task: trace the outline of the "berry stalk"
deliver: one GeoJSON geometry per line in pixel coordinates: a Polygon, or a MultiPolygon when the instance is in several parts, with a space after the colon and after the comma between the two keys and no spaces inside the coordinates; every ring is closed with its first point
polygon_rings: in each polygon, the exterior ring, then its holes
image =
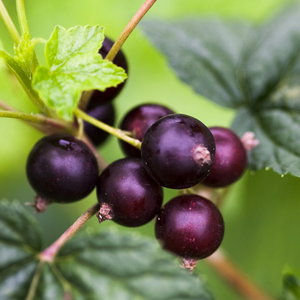
{"type": "Polygon", "coordinates": [[[60,238],[59,238],[51,245],[40,254],[40,260],[45,262],[53,262],[55,256],[64,244],[78,232],[90,218],[96,214],[99,210],[99,204],[97,203],[80,216],[72,226],[67,229],[60,238]]]}
{"type": "Polygon", "coordinates": [[[130,144],[135,147],[139,149],[141,148],[141,143],[139,140],[132,138],[125,134],[122,130],[114,128],[100,121],[99,121],[80,110],[81,109],[76,108],[73,113],[78,117],[107,132],[130,144]]]}

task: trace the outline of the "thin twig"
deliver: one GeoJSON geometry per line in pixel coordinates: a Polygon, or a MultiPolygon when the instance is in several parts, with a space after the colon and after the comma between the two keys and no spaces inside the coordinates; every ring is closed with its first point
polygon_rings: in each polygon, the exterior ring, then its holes
{"type": "Polygon", "coordinates": [[[60,237],[51,245],[40,254],[40,260],[42,261],[53,262],[56,255],[63,245],[80,230],[87,221],[99,211],[100,207],[98,203],[97,203],[80,216],[72,226],[67,229],[60,237]]]}
{"type": "Polygon", "coordinates": [[[116,55],[119,51],[126,40],[144,16],[154,4],[157,0],[146,0],[144,3],[125,28],[114,44],[105,58],[106,59],[112,62],[116,55]]]}
{"type": "MultiPolygon", "coordinates": [[[[141,20],[149,10],[154,4],[157,0],[146,0],[144,3],[125,28],[113,45],[108,53],[105,58],[106,59],[110,61],[113,61],[115,57],[129,36],[141,20]]],[[[90,90],[91,91],[84,91],[81,96],[81,98],[79,104],[79,109],[84,110],[88,103],[94,91],[90,90]]]]}
{"type": "Polygon", "coordinates": [[[266,294],[257,286],[236,266],[229,260],[221,250],[219,250],[209,257],[204,260],[213,267],[224,280],[232,286],[232,288],[238,292],[248,300],[274,300],[273,298],[266,294]]]}
{"type": "Polygon", "coordinates": [[[42,124],[48,126],[54,127],[57,129],[66,129],[67,127],[65,122],[46,117],[44,115],[36,114],[30,114],[14,111],[0,110],[0,117],[3,118],[13,118],[21,120],[27,122],[42,124]]]}
{"type": "MultiPolygon", "coordinates": [[[[33,119],[31,120],[24,118],[19,120],[24,122],[26,124],[40,131],[45,134],[50,134],[56,132],[60,130],[66,131],[72,133],[75,131],[70,124],[57,120],[50,118],[48,118],[42,115],[35,115],[36,119],[36,122],[33,121],[33,119]]],[[[17,117],[16,113],[17,114],[22,114],[21,112],[4,102],[4,101],[0,100],[0,109],[6,111],[6,117],[13,118],[17,117]]],[[[31,117],[33,116],[31,115],[27,115],[31,117]]],[[[5,117],[4,114],[3,117],[5,117]]]]}

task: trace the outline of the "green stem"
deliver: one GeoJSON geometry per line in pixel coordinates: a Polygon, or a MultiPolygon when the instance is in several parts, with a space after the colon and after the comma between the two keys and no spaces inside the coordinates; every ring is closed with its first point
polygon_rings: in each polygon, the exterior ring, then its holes
{"type": "Polygon", "coordinates": [[[18,16],[19,22],[20,27],[21,31],[22,34],[26,33],[29,35],[29,39],[30,37],[29,29],[26,15],[25,10],[24,0],[16,0],[16,4],[18,16]]]}
{"type": "MultiPolygon", "coordinates": [[[[37,123],[45,125],[49,125],[56,128],[61,129],[66,129],[66,125],[65,123],[58,120],[55,120],[51,118],[48,118],[42,115],[35,115],[24,113],[13,111],[1,111],[0,109],[0,117],[5,118],[15,118],[27,122],[37,123]]],[[[1,107],[1,102],[0,105],[1,107]]]]}
{"type": "Polygon", "coordinates": [[[37,267],[36,271],[32,280],[31,283],[28,293],[25,299],[26,300],[33,300],[35,296],[36,292],[39,282],[42,270],[43,264],[44,266],[44,261],[40,261],[37,267]]]}
{"type": "Polygon", "coordinates": [[[141,142],[138,140],[130,137],[120,129],[114,128],[100,121],[99,121],[80,110],[81,109],[76,108],[74,111],[75,115],[80,118],[105,131],[113,135],[139,149],[141,149],[141,142]]]}
{"type": "Polygon", "coordinates": [[[82,139],[83,138],[84,130],[84,123],[82,119],[80,118],[77,119],[78,125],[78,130],[77,137],[78,139],[82,139]]]}
{"type": "Polygon", "coordinates": [[[88,210],[77,219],[75,223],[64,232],[62,236],[40,254],[40,257],[41,261],[45,262],[46,261],[50,263],[53,262],[56,255],[63,245],[80,230],[85,223],[93,216],[98,212],[100,208],[98,203],[97,203],[88,210]]]}
{"type": "Polygon", "coordinates": [[[11,70],[15,75],[27,94],[34,104],[38,109],[45,112],[50,115],[49,110],[44,103],[39,97],[36,91],[33,90],[31,86],[31,81],[23,70],[13,58],[6,52],[2,50],[0,50],[0,57],[2,57],[3,58],[5,63],[11,70]]]}
{"type": "MultiPolygon", "coordinates": [[[[25,9],[24,0],[16,0],[16,4],[17,8],[18,18],[21,31],[22,34],[28,34],[28,39],[30,39],[30,33],[27,19],[25,9]]],[[[33,73],[38,66],[39,65],[35,52],[32,58],[32,71],[33,73]]]]}
{"type": "Polygon", "coordinates": [[[105,59],[112,61],[115,57],[126,40],[137,25],[144,16],[154,4],[157,0],[146,0],[144,3],[125,28],[112,47],[107,55],[105,59]]]}
{"type": "Polygon", "coordinates": [[[14,24],[3,3],[2,0],[0,0],[0,14],[2,18],[4,23],[8,30],[15,44],[18,45],[19,43],[20,37],[19,33],[14,24]]]}
{"type": "Polygon", "coordinates": [[[3,117],[16,118],[24,122],[28,125],[46,134],[50,134],[54,133],[58,131],[62,131],[67,132],[71,134],[75,133],[76,129],[73,124],[63,121],[57,120],[50,118],[48,118],[42,115],[33,115],[25,114],[17,110],[1,100],[0,101],[0,109],[5,110],[6,112],[0,111],[3,117]]]}

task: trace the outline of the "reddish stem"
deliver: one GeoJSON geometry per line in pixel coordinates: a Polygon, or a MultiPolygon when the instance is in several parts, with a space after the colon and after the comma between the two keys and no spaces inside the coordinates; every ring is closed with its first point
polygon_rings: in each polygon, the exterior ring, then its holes
{"type": "Polygon", "coordinates": [[[89,209],[77,219],[75,223],[65,231],[63,235],[59,238],[51,245],[40,254],[40,260],[42,261],[53,262],[55,256],[64,244],[79,231],[86,222],[94,215],[99,211],[99,204],[97,203],[89,209]]]}
{"type": "Polygon", "coordinates": [[[146,0],[144,3],[125,28],[114,44],[105,58],[106,59],[110,61],[114,61],[113,60],[120,49],[124,43],[131,33],[133,31],[140,21],[149,10],[154,4],[157,0],[146,0]]]}
{"type": "Polygon", "coordinates": [[[222,276],[225,281],[229,284],[238,292],[248,300],[274,300],[273,298],[267,295],[258,287],[236,266],[225,256],[226,255],[219,250],[209,257],[204,260],[209,263],[218,273],[218,274],[222,276]]]}

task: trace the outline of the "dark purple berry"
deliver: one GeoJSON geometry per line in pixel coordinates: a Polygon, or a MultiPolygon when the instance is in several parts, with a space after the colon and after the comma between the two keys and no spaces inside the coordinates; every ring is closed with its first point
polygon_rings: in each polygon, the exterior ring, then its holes
{"type": "Polygon", "coordinates": [[[210,255],[217,250],[221,243],[224,233],[224,224],[222,216],[217,207],[210,201],[198,195],[180,195],[182,196],[175,197],[162,207],[157,217],[155,229],[156,237],[160,241],[163,248],[181,257],[189,259],[202,259],[210,255]]]}
{"type": "MultiPolygon", "coordinates": [[[[95,90],[91,98],[92,99],[100,104],[104,104],[105,103],[113,100],[120,92],[123,88],[126,82],[125,80],[124,82],[115,87],[112,87],[108,88],[104,91],[95,90]]],[[[113,63],[120,67],[124,69],[127,74],[128,72],[128,66],[126,58],[121,49],[117,54],[113,61],[113,63]]],[[[106,37],[105,37],[102,46],[99,51],[99,53],[104,59],[115,42],[110,39],[106,37]]]]}
{"type": "Polygon", "coordinates": [[[145,134],[141,148],[143,162],[146,169],[151,176],[160,184],[165,187],[175,189],[182,189],[191,187],[201,182],[208,175],[214,159],[215,149],[214,139],[211,133],[205,125],[195,118],[181,114],[173,114],[162,118],[152,125],[145,134]]]}
{"type": "Polygon", "coordinates": [[[32,188],[37,192],[38,196],[46,199],[51,202],[67,203],[79,200],[87,196],[94,188],[96,184],[98,176],[98,165],[95,157],[89,148],[85,143],[70,135],[62,133],[60,134],[53,134],[40,139],[35,145],[29,155],[27,163],[27,177],[32,188]]]}
{"type": "Polygon", "coordinates": [[[213,135],[215,140],[216,148],[215,159],[211,170],[208,176],[202,183],[207,186],[218,188],[227,186],[233,183],[239,179],[242,175],[247,165],[247,154],[245,149],[241,141],[237,135],[231,130],[226,128],[220,127],[213,127],[209,128],[213,135]]]}
{"type": "MultiPolygon", "coordinates": [[[[115,110],[113,104],[109,102],[105,104],[96,106],[93,107],[93,101],[90,101],[90,102],[86,110],[86,113],[100,121],[101,121],[111,126],[115,125],[114,124],[115,118],[115,110]]],[[[105,142],[108,137],[109,137],[109,133],[108,133],[93,125],[87,122],[84,122],[84,128],[85,132],[87,135],[91,140],[95,146],[98,146],[105,142]]]]}
{"type": "MultiPolygon", "coordinates": [[[[174,114],[174,112],[168,108],[164,106],[156,104],[143,104],[134,108],[127,113],[121,122],[120,129],[134,133],[132,137],[141,141],[142,141],[145,133],[152,124],[161,118],[169,114],[174,114]]],[[[121,147],[123,151],[127,156],[141,158],[141,151],[129,144],[123,141],[119,140],[121,147]]]]}
{"type": "Polygon", "coordinates": [[[101,174],[97,183],[97,197],[101,207],[98,216],[100,221],[103,219],[111,219],[122,226],[133,227],[140,226],[146,224],[156,216],[162,204],[163,198],[163,193],[162,189],[147,173],[143,166],[141,159],[135,158],[124,158],[116,161],[109,165],[101,174]]]}

